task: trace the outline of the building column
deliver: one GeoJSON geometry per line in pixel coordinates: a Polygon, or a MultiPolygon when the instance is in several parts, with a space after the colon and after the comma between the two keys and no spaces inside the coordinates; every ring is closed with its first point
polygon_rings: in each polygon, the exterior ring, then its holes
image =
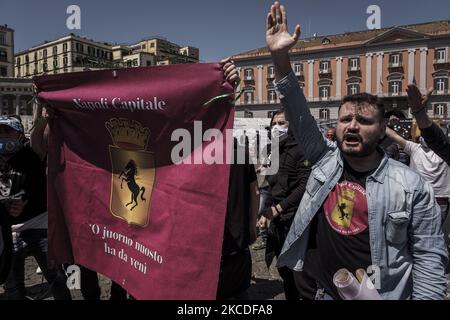
{"type": "Polygon", "coordinates": [[[382,69],[383,57],[384,53],[382,52],[378,52],[377,54],[376,52],[377,60],[377,77],[376,75],[377,82],[376,86],[377,90],[376,89],[377,95],[382,96],[382,84],[381,86],[382,78],[382,69]]]}
{"type": "Polygon", "coordinates": [[[427,66],[427,50],[429,50],[425,47],[421,48],[420,49],[420,80],[419,87],[422,92],[425,93],[427,89],[427,85],[426,81],[427,75],[426,76],[427,66]]]}
{"type": "Polygon", "coordinates": [[[259,65],[257,66],[258,70],[258,100],[257,100],[259,104],[262,104],[263,100],[262,94],[263,84],[263,66],[261,65],[259,65]]]}
{"type": "Polygon", "coordinates": [[[408,49],[408,84],[412,83],[414,78],[414,70],[415,66],[414,63],[415,53],[416,49],[408,49]]]}
{"type": "MultiPolygon", "coordinates": [[[[241,89],[241,85],[240,82],[239,82],[236,88],[236,93],[235,98],[239,93],[241,89]]],[[[242,80],[241,73],[241,67],[237,67],[236,69],[238,73],[238,78],[239,76],[240,81],[242,81],[241,78],[242,80]]],[[[240,97],[239,99],[235,101],[235,105],[240,105],[240,97]]]]}
{"type": "Polygon", "coordinates": [[[342,80],[342,62],[343,58],[341,57],[336,57],[336,65],[337,63],[336,72],[336,98],[341,98],[342,92],[342,84],[341,86],[342,80]]]}
{"type": "Polygon", "coordinates": [[[371,71],[372,63],[372,59],[373,53],[367,53],[366,56],[366,87],[365,91],[370,94],[371,94],[372,90],[372,85],[371,81],[372,77],[372,69],[371,71]]]}
{"type": "Polygon", "coordinates": [[[313,100],[314,78],[314,60],[308,60],[308,99],[311,99],[311,101],[313,100]]]}
{"type": "Polygon", "coordinates": [[[15,98],[16,96],[15,103],[16,115],[20,115],[20,95],[16,95],[15,98]]]}

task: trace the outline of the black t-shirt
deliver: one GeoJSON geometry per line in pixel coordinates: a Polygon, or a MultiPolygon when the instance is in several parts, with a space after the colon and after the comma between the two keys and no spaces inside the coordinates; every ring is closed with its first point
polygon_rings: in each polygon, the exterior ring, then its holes
{"type": "MultiPolygon", "coordinates": [[[[343,174],[339,181],[330,193],[311,224],[311,235],[309,247],[304,261],[304,276],[314,279],[329,294],[335,299],[340,299],[333,281],[334,274],[340,269],[345,268],[353,273],[360,268],[366,270],[371,264],[367,201],[365,187],[366,178],[375,170],[361,173],[354,170],[345,163],[343,174]]],[[[310,287],[313,281],[303,281],[301,291],[308,292],[316,292],[310,287]]]]}
{"type": "Polygon", "coordinates": [[[44,164],[30,147],[25,146],[6,162],[0,158],[0,206],[10,197],[18,194],[23,191],[22,199],[28,201],[24,208],[23,212],[17,217],[10,217],[11,224],[15,224],[22,223],[43,213],[47,210],[46,169],[44,164]]]}
{"type": "Polygon", "coordinates": [[[224,238],[222,251],[222,255],[228,255],[239,250],[247,248],[250,243],[250,211],[251,205],[250,184],[256,180],[256,174],[254,165],[249,163],[248,158],[248,153],[246,153],[246,164],[234,164],[230,165],[230,169],[229,186],[227,208],[225,223],[224,238]]]}

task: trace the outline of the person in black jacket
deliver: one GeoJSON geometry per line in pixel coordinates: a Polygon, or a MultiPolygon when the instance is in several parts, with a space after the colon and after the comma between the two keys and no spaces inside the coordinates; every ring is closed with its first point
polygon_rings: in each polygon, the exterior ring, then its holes
{"type": "MultiPolygon", "coordinates": [[[[272,203],[267,205],[267,208],[261,219],[270,219],[266,251],[266,262],[269,266],[274,256],[278,257],[280,253],[305,189],[311,170],[309,160],[304,158],[303,153],[296,141],[291,131],[287,129],[288,124],[284,117],[284,113],[280,111],[280,117],[273,117],[277,124],[272,123],[272,126],[278,129],[272,135],[279,135],[279,168],[278,173],[272,176],[268,176],[269,187],[272,198],[272,203]],[[285,132],[279,125],[286,127],[285,132]]],[[[300,297],[294,281],[293,271],[288,268],[285,267],[277,269],[283,281],[286,300],[298,300],[300,297]]],[[[272,151],[275,150],[272,144],[272,151]]],[[[275,155],[272,153],[272,160],[275,155]]]]}
{"type": "Polygon", "coordinates": [[[429,89],[426,95],[423,96],[415,84],[409,84],[407,90],[409,107],[411,108],[411,112],[415,118],[421,131],[421,135],[430,149],[432,150],[448,164],[450,165],[450,138],[445,136],[444,132],[434,123],[430,119],[427,114],[427,103],[433,91],[433,88],[429,89]]]}
{"type": "Polygon", "coordinates": [[[12,254],[12,243],[11,228],[7,212],[4,208],[0,207],[0,285],[3,284],[7,277],[10,269],[11,258],[12,254]]]}
{"type": "Polygon", "coordinates": [[[51,290],[55,299],[71,299],[70,292],[66,286],[64,277],[58,273],[57,268],[49,268],[47,261],[48,246],[47,235],[48,218],[47,214],[46,171],[45,164],[31,148],[24,143],[24,129],[19,119],[14,116],[0,116],[0,211],[7,213],[12,232],[13,242],[13,247],[11,259],[11,266],[5,284],[5,290],[8,299],[19,300],[25,299],[24,270],[25,258],[30,255],[34,256],[46,279],[51,286],[51,290]]]}

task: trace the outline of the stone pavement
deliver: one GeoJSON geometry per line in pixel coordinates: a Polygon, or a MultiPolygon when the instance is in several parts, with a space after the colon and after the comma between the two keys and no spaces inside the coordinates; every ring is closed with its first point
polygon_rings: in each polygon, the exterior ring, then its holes
{"type": "MultiPolygon", "coordinates": [[[[249,295],[252,300],[267,300],[271,299],[278,300],[284,300],[283,286],[277,271],[273,262],[268,270],[264,260],[264,249],[262,250],[252,250],[253,270],[252,285],[249,291],[249,295]]],[[[26,259],[25,276],[25,280],[28,299],[38,300],[42,299],[49,300],[53,299],[49,291],[49,287],[42,275],[36,274],[37,265],[34,259],[30,257],[26,259]]],[[[101,299],[109,299],[110,280],[101,276],[100,283],[102,290],[102,294],[101,299]]],[[[72,296],[74,300],[82,300],[81,293],[77,290],[72,290],[72,296]]],[[[4,300],[4,290],[0,285],[0,300],[4,300]]],[[[450,289],[450,275],[447,281],[450,289]]],[[[449,288],[447,299],[450,299],[450,290],[449,288]]]]}

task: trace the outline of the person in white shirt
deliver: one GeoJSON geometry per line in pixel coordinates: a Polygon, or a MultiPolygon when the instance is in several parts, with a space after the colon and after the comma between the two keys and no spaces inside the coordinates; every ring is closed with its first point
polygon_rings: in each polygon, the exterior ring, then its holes
{"type": "MultiPolygon", "coordinates": [[[[386,131],[386,135],[400,145],[410,157],[410,168],[418,173],[427,181],[432,185],[435,195],[436,200],[440,207],[442,216],[442,227],[447,245],[450,249],[450,219],[449,215],[450,207],[450,166],[440,157],[428,147],[425,141],[421,136],[419,139],[420,143],[416,143],[405,139],[396,133],[393,129],[387,128],[386,131]]],[[[450,270],[449,266],[447,266],[447,272],[449,272],[450,270]]]]}

